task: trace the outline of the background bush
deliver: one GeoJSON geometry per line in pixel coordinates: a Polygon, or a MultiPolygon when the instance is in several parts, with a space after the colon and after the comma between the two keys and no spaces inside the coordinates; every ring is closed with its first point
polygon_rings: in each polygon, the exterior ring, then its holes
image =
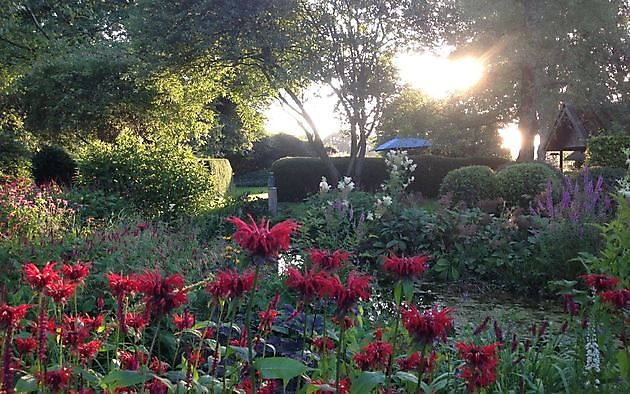
{"type": "Polygon", "coordinates": [[[52,182],[65,185],[70,185],[76,173],[77,167],[76,162],[64,148],[57,146],[44,146],[41,150],[34,154],[32,160],[32,171],[36,184],[40,185],[52,182]]]}
{"type": "Polygon", "coordinates": [[[120,194],[131,202],[142,211],[154,217],[170,217],[182,214],[195,214],[213,206],[223,197],[231,175],[226,162],[207,161],[197,158],[189,148],[176,145],[142,143],[139,139],[123,136],[117,140],[117,144],[98,143],[93,145],[83,153],[79,165],[79,182],[86,186],[120,194]],[[211,168],[212,174],[208,171],[207,164],[211,168]]]}
{"type": "Polygon", "coordinates": [[[527,208],[535,196],[544,191],[547,184],[550,180],[555,184],[560,184],[560,176],[559,172],[548,165],[541,163],[517,163],[503,168],[498,171],[496,175],[499,190],[499,194],[505,201],[508,206],[519,206],[527,208]]]}
{"type": "Polygon", "coordinates": [[[616,134],[612,135],[603,135],[589,138],[588,147],[586,153],[587,161],[586,161],[589,166],[598,166],[607,167],[626,168],[626,158],[622,150],[626,148],[630,148],[630,135],[626,134],[616,134]]]}
{"type": "Polygon", "coordinates": [[[477,165],[475,166],[468,166],[453,170],[446,175],[443,180],[440,189],[440,195],[451,193],[454,202],[464,201],[469,207],[477,204],[480,200],[496,198],[498,189],[494,172],[491,168],[486,166],[477,165]]]}
{"type": "Polygon", "coordinates": [[[259,141],[255,143],[252,150],[243,154],[237,154],[229,157],[230,163],[236,175],[241,175],[246,173],[268,169],[272,166],[273,162],[281,158],[288,157],[311,157],[315,156],[308,142],[303,141],[292,135],[281,133],[264,137],[259,141]]]}
{"type": "MultiPolygon", "coordinates": [[[[606,192],[611,192],[617,189],[617,181],[622,179],[625,175],[627,171],[623,168],[605,167],[588,167],[589,177],[595,183],[600,175],[603,180],[603,187],[606,192]]],[[[584,184],[584,175],[583,171],[576,171],[568,175],[575,181],[576,179],[582,187],[584,184]]]]}
{"type": "Polygon", "coordinates": [[[218,195],[225,196],[232,182],[232,168],[229,161],[227,159],[215,158],[204,158],[203,162],[209,173],[213,184],[213,188],[218,195]]]}
{"type": "MultiPolygon", "coordinates": [[[[316,193],[322,176],[326,176],[325,168],[319,158],[286,158],[275,161],[272,167],[278,190],[278,201],[301,201],[309,195],[316,193]]],[[[439,189],[443,179],[450,171],[461,167],[475,165],[484,165],[495,169],[510,162],[506,159],[500,158],[454,158],[430,155],[410,156],[417,165],[414,175],[415,179],[406,190],[410,192],[421,192],[423,196],[433,198],[439,196],[439,189]]],[[[372,191],[377,190],[388,176],[383,158],[366,158],[361,184],[363,190],[372,191]]],[[[349,163],[349,158],[332,158],[334,164],[343,174],[349,163]]]]}

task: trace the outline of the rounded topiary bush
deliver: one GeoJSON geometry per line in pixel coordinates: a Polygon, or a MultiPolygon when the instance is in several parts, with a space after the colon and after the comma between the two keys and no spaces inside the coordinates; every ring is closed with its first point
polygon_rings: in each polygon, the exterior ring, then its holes
{"type": "Polygon", "coordinates": [[[499,196],[503,198],[508,206],[520,206],[526,208],[535,196],[544,191],[549,180],[555,185],[560,185],[561,181],[561,175],[557,170],[546,164],[542,163],[518,163],[501,168],[496,174],[499,196]]]}
{"type": "Polygon", "coordinates": [[[44,146],[41,150],[34,154],[32,158],[32,172],[35,182],[39,185],[52,182],[65,185],[70,185],[77,170],[77,166],[76,162],[64,148],[57,146],[44,146]]]}
{"type": "Polygon", "coordinates": [[[79,163],[79,172],[78,181],[85,186],[121,195],[142,211],[152,216],[165,218],[177,216],[181,214],[195,214],[215,206],[218,200],[224,195],[229,183],[231,176],[231,169],[227,160],[221,160],[220,165],[216,162],[203,160],[195,156],[190,148],[170,143],[149,144],[128,136],[123,136],[114,144],[99,143],[92,146],[82,154],[79,163]]]}
{"type": "Polygon", "coordinates": [[[494,172],[490,167],[478,165],[473,165],[460,168],[449,172],[444,178],[440,187],[440,195],[451,194],[454,202],[464,201],[468,206],[475,206],[480,200],[496,198],[498,189],[494,172]]]}

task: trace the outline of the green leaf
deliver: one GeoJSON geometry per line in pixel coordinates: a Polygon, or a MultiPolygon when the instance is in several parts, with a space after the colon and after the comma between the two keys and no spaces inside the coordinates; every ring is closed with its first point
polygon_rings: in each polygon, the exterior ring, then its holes
{"type": "Polygon", "coordinates": [[[407,302],[411,303],[412,301],[414,289],[414,284],[412,280],[404,280],[402,283],[404,296],[407,302]]]}
{"type": "Polygon", "coordinates": [[[380,384],[385,381],[385,375],[381,372],[376,372],[364,371],[360,376],[353,381],[351,386],[352,390],[352,394],[362,394],[369,393],[380,384]]]}
{"type": "Polygon", "coordinates": [[[401,303],[402,293],[402,282],[398,280],[394,286],[394,299],[397,305],[401,303]]]}
{"type": "Polygon", "coordinates": [[[153,374],[149,373],[146,369],[140,371],[118,370],[113,370],[101,380],[101,384],[105,385],[109,388],[127,387],[142,383],[152,378],[153,378],[153,374]]]}
{"type": "Polygon", "coordinates": [[[400,371],[395,374],[395,376],[403,382],[416,384],[418,383],[418,379],[416,375],[406,372],[400,371]]]}
{"type": "Polygon", "coordinates": [[[37,380],[33,375],[28,374],[23,376],[16,382],[15,389],[16,392],[22,392],[26,393],[38,391],[38,385],[37,380]]]}
{"type": "Polygon", "coordinates": [[[630,357],[628,352],[624,349],[623,349],[619,351],[617,355],[617,359],[621,375],[627,378],[630,378],[630,357]]]}
{"type": "Polygon", "coordinates": [[[259,371],[264,379],[282,379],[285,388],[291,379],[301,375],[308,369],[303,363],[293,359],[285,357],[268,357],[266,358],[259,358],[254,362],[255,368],[259,371]]]}

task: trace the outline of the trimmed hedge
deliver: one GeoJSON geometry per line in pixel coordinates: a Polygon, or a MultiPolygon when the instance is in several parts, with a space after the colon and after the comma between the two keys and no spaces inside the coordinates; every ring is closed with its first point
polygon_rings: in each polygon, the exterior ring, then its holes
{"type": "Polygon", "coordinates": [[[444,177],[440,190],[440,195],[451,193],[454,202],[464,201],[468,206],[473,206],[481,200],[496,198],[498,193],[497,181],[493,170],[487,166],[476,165],[474,166],[469,166],[456,169],[450,172],[444,177]]]}
{"type": "MultiPolygon", "coordinates": [[[[279,201],[293,202],[302,200],[318,191],[318,186],[322,176],[326,176],[325,168],[320,158],[310,158],[298,157],[296,158],[283,158],[273,163],[272,168],[278,192],[279,201]]],[[[496,170],[500,166],[507,164],[508,160],[501,158],[454,158],[430,155],[410,156],[417,165],[414,175],[415,179],[406,190],[413,192],[421,192],[425,197],[434,198],[439,195],[439,189],[443,179],[451,170],[472,165],[484,165],[496,170]]],[[[377,191],[388,175],[384,160],[380,158],[366,158],[361,183],[361,189],[368,191],[377,191]]],[[[350,159],[346,157],[336,158],[330,158],[342,174],[346,171],[350,159]]]]}
{"type": "Polygon", "coordinates": [[[586,152],[587,160],[587,165],[594,166],[620,168],[626,168],[626,157],[622,150],[626,148],[630,148],[630,135],[620,134],[615,134],[613,135],[602,135],[590,138],[588,142],[588,148],[586,152]]]}
{"type": "Polygon", "coordinates": [[[550,180],[558,186],[561,181],[561,175],[558,170],[545,163],[529,162],[527,163],[518,163],[507,166],[497,172],[496,177],[498,184],[499,194],[505,201],[508,206],[520,206],[524,208],[528,207],[533,198],[545,190],[547,184],[550,180]]]}
{"type": "Polygon", "coordinates": [[[212,183],[212,187],[215,192],[221,196],[225,196],[232,182],[232,177],[233,173],[231,165],[228,159],[218,158],[204,158],[203,162],[207,169],[210,175],[212,183]]]}
{"type": "Polygon", "coordinates": [[[71,185],[74,176],[77,170],[77,165],[75,161],[65,149],[59,146],[44,146],[41,150],[34,154],[32,158],[32,173],[36,184],[39,185],[54,182],[58,184],[71,185]]]}
{"type": "Polygon", "coordinates": [[[97,143],[85,151],[79,161],[79,170],[78,183],[91,188],[121,195],[139,209],[151,216],[164,218],[175,217],[181,214],[195,214],[213,207],[224,194],[230,182],[231,169],[227,160],[204,160],[196,157],[190,148],[176,145],[160,144],[148,144],[129,136],[125,136],[117,140],[117,144],[97,143]]]}

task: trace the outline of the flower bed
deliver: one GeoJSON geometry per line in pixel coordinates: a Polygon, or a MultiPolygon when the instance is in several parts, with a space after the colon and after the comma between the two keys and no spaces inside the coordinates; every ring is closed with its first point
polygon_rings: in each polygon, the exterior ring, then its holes
{"type": "Polygon", "coordinates": [[[582,392],[596,389],[605,392],[623,392],[629,388],[630,369],[627,329],[630,300],[627,279],[593,274],[580,278],[582,289],[573,282],[564,283],[564,304],[568,315],[560,328],[545,322],[534,322],[524,335],[509,323],[486,318],[476,328],[459,326],[452,316],[455,305],[436,305],[425,309],[417,307],[413,296],[429,262],[429,257],[386,254],[374,270],[349,251],[307,250],[302,267],[289,267],[278,282],[275,270],[278,254],[288,249],[298,224],[290,219],[272,226],[266,221],[243,220],[235,217],[227,219],[237,227],[232,239],[242,248],[240,263],[230,263],[202,282],[187,284],[184,273],[167,274],[155,268],[136,272],[93,273],[105,276],[108,286],[91,311],[82,306],[81,297],[91,266],[89,262],[50,262],[40,267],[28,262],[22,266],[23,281],[19,289],[0,306],[0,327],[3,342],[2,383],[4,392],[235,392],[273,393],[284,389],[291,392],[472,392],[517,389],[521,391],[582,392]],[[392,280],[391,299],[396,308],[368,314],[374,284],[383,278],[392,280]]]}

